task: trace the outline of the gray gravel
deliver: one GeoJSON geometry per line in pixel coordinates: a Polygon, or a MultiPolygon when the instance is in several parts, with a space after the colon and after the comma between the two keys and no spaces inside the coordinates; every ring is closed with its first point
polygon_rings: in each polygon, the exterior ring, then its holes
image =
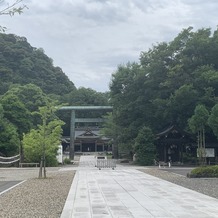
{"type": "Polygon", "coordinates": [[[141,171],[151,175],[168,181],[173,183],[184,187],[204,194],[218,199],[218,178],[188,178],[184,176],[180,175],[170,172],[165,171],[160,169],[155,168],[152,168],[148,169],[139,170],[141,171]]]}
{"type": "Polygon", "coordinates": [[[27,179],[25,182],[10,190],[1,195],[0,196],[0,218],[35,218],[33,217],[42,218],[59,218],[63,209],[75,172],[70,170],[66,171],[58,171],[58,168],[52,168],[47,170],[47,179],[38,179],[38,169],[0,169],[0,181],[5,181],[27,179]]]}

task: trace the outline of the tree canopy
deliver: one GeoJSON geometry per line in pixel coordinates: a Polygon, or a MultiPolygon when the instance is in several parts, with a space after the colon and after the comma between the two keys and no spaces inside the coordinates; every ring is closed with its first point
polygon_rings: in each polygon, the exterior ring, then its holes
{"type": "Polygon", "coordinates": [[[51,104],[52,103],[47,103],[47,105],[40,107],[38,112],[34,112],[39,115],[41,119],[41,123],[35,129],[31,129],[26,135],[25,133],[22,141],[24,150],[25,158],[28,162],[41,162],[40,167],[39,177],[42,178],[42,166],[44,166],[44,178],[46,178],[46,168],[45,170],[46,165],[53,166],[57,165],[57,161],[56,157],[58,148],[58,145],[60,145],[62,131],[61,127],[64,123],[56,117],[55,112],[58,108],[51,104]]]}
{"type": "Polygon", "coordinates": [[[12,156],[18,153],[19,151],[19,146],[20,144],[19,137],[18,135],[16,126],[12,124],[9,120],[6,119],[4,115],[4,111],[2,106],[0,103],[0,151],[1,155],[12,156]]]}
{"type": "Polygon", "coordinates": [[[156,149],[154,143],[154,136],[151,129],[148,127],[142,127],[139,131],[139,132],[135,140],[134,149],[136,156],[136,160],[139,164],[144,165],[152,165],[156,156],[156,149]]]}
{"type": "Polygon", "coordinates": [[[190,131],[188,121],[192,116],[197,105],[202,104],[209,110],[217,103],[218,91],[218,59],[216,58],[218,54],[218,30],[212,32],[210,28],[205,28],[194,31],[192,27],[182,30],[174,40],[170,42],[163,42],[155,45],[147,51],[141,52],[139,63],[128,63],[124,65],[120,65],[112,77],[110,85],[110,101],[114,108],[113,117],[114,122],[121,130],[119,138],[121,144],[131,140],[135,140],[140,129],[144,126],[150,127],[155,134],[172,125],[175,125],[184,130],[190,131]]]}

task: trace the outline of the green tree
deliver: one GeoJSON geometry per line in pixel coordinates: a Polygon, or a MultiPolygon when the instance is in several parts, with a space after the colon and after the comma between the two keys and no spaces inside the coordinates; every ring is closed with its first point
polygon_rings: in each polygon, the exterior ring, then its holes
{"type": "Polygon", "coordinates": [[[112,113],[108,113],[108,114],[104,116],[105,122],[103,124],[103,129],[101,131],[102,135],[106,136],[107,137],[111,138],[112,149],[113,155],[115,159],[118,159],[118,149],[119,139],[120,131],[119,126],[117,126],[113,120],[113,116],[112,113]]]}
{"type": "MultiPolygon", "coordinates": [[[[13,85],[12,88],[5,93],[0,100],[5,111],[4,114],[5,118],[13,124],[14,124],[19,135],[20,140],[22,140],[23,134],[29,132],[30,128],[33,128],[37,126],[40,121],[40,117],[32,112],[37,111],[40,106],[44,106],[49,102],[51,102],[51,99],[50,99],[44,94],[40,88],[35,85],[31,84],[28,84],[23,86],[17,85],[13,85]]],[[[23,161],[23,154],[22,143],[20,146],[21,161],[23,161]]]]}
{"type": "Polygon", "coordinates": [[[205,164],[206,162],[205,142],[205,127],[207,124],[208,119],[209,117],[209,113],[205,106],[203,105],[197,105],[194,112],[194,115],[188,120],[188,124],[190,128],[193,133],[197,133],[197,137],[198,151],[199,161],[201,165],[205,164]]]}
{"type": "Polygon", "coordinates": [[[46,165],[51,166],[57,164],[56,156],[57,154],[58,146],[60,143],[60,141],[62,130],[61,126],[64,124],[63,121],[59,120],[55,115],[56,108],[50,104],[39,108],[39,112],[37,112],[41,118],[41,123],[37,129],[33,129],[28,133],[24,135],[23,140],[24,154],[26,161],[31,162],[33,161],[42,163],[40,165],[39,177],[42,178],[42,166],[44,169],[44,178],[46,178],[46,165]]]}
{"type": "Polygon", "coordinates": [[[213,131],[214,134],[217,138],[218,140],[218,104],[214,105],[214,106],[211,111],[211,113],[208,120],[208,123],[210,127],[213,131]]]}
{"type": "Polygon", "coordinates": [[[86,106],[88,105],[93,106],[108,105],[108,98],[106,93],[104,93],[98,92],[90,88],[87,88],[81,87],[76,90],[74,90],[67,95],[65,100],[65,104],[67,101],[70,105],[81,106],[86,106]]]}
{"type": "Polygon", "coordinates": [[[154,161],[156,154],[156,148],[154,144],[154,136],[151,129],[148,127],[143,127],[139,132],[135,140],[134,149],[136,155],[136,159],[139,164],[144,165],[152,165],[154,161]]]}
{"type": "MultiPolygon", "coordinates": [[[[19,84],[11,86],[11,89],[10,89],[6,92],[4,96],[16,96],[19,100],[25,107],[29,113],[28,120],[31,124],[32,127],[36,127],[37,125],[40,121],[38,116],[35,116],[35,114],[33,112],[37,111],[39,108],[44,106],[48,103],[54,101],[47,96],[39,87],[33,84],[21,85],[17,85],[19,84]]],[[[16,111],[13,112],[16,113],[16,111]]]]}
{"type": "Polygon", "coordinates": [[[0,100],[4,110],[4,116],[13,124],[17,127],[17,130],[21,139],[22,139],[22,135],[30,130],[31,126],[31,124],[30,119],[31,115],[29,111],[25,106],[19,99],[17,96],[11,93],[6,93],[0,100]]]}
{"type": "Polygon", "coordinates": [[[172,122],[172,123],[176,123],[181,129],[185,129],[187,125],[188,118],[192,115],[198,100],[199,100],[198,92],[193,87],[193,85],[185,84],[175,91],[175,93],[170,96],[168,103],[168,113],[170,113],[170,118],[172,122]]]}
{"type": "MultiPolygon", "coordinates": [[[[212,33],[210,29],[200,29],[194,32],[192,26],[181,31],[175,39],[168,43],[165,42],[159,43],[147,51],[141,53],[140,58],[140,63],[136,63],[119,66],[116,72],[112,76],[110,87],[110,101],[113,107],[113,121],[120,129],[119,135],[120,143],[125,144],[135,139],[140,128],[147,126],[151,128],[154,133],[157,133],[168,126],[175,125],[184,130],[188,130],[188,120],[192,115],[197,104],[204,104],[209,111],[217,102],[218,91],[218,61],[215,57],[218,53],[218,29],[212,33]]],[[[207,128],[205,134],[209,133],[207,128]]]]}
{"type": "Polygon", "coordinates": [[[149,119],[152,113],[150,109],[150,105],[149,105],[147,100],[151,94],[149,93],[145,94],[147,90],[145,85],[145,80],[143,79],[144,75],[141,74],[141,70],[139,65],[135,63],[128,63],[125,65],[120,65],[116,73],[112,75],[112,80],[110,86],[110,102],[113,106],[113,119],[116,124],[120,128],[119,135],[120,141],[125,144],[129,143],[132,140],[137,136],[138,131],[143,124],[144,120],[149,119]]]}
{"type": "Polygon", "coordinates": [[[19,153],[19,147],[20,143],[19,142],[19,138],[16,127],[6,119],[4,117],[4,111],[2,106],[0,103],[0,153],[3,154],[7,156],[11,156],[15,155],[19,153]]]}

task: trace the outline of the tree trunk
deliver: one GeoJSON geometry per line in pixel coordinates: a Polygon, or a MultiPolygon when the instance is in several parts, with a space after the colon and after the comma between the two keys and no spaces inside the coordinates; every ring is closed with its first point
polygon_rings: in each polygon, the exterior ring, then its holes
{"type": "Polygon", "coordinates": [[[205,129],[203,126],[202,131],[202,139],[203,143],[202,145],[203,153],[203,158],[204,156],[203,160],[205,166],[206,163],[206,153],[205,146],[206,148],[205,141],[205,129]]]}
{"type": "Polygon", "coordinates": [[[44,168],[44,178],[46,178],[46,160],[44,156],[43,166],[44,168]]]}
{"type": "Polygon", "coordinates": [[[39,172],[39,178],[42,178],[42,172],[43,160],[42,159],[44,158],[41,158],[39,172]]]}
{"type": "Polygon", "coordinates": [[[112,146],[112,152],[114,159],[118,159],[118,146],[116,142],[114,142],[112,146]]]}

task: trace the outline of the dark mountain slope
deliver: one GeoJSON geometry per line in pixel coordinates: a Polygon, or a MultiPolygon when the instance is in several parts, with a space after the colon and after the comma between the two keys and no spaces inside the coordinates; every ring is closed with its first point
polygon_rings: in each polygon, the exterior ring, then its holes
{"type": "Polygon", "coordinates": [[[26,37],[21,37],[11,34],[4,34],[0,33],[0,95],[6,92],[12,84],[19,84],[24,85],[30,83],[34,84],[40,87],[46,94],[50,94],[61,95],[66,94],[76,89],[74,85],[63,72],[61,68],[53,66],[52,59],[45,55],[43,49],[38,49],[31,46],[27,41],[26,37]]]}

